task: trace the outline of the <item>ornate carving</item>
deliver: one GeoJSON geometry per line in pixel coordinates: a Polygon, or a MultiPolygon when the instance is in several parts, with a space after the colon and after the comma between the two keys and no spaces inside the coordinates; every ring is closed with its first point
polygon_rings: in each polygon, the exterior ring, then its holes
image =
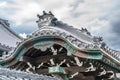
{"type": "Polygon", "coordinates": [[[93,39],[94,44],[95,48],[98,47],[100,47],[103,40],[103,38],[102,37],[98,37],[94,36],[93,39]]]}
{"type": "Polygon", "coordinates": [[[50,10],[49,13],[47,13],[44,11],[43,10],[43,15],[39,15],[38,13],[37,17],[40,19],[37,21],[36,21],[38,24],[39,28],[45,26],[52,25],[53,26],[57,24],[57,17],[56,19],[50,10]]]}
{"type": "Polygon", "coordinates": [[[85,28],[81,28],[81,30],[79,31],[81,31],[87,34],[87,35],[91,35],[91,33],[85,28]]]}
{"type": "Polygon", "coordinates": [[[93,37],[93,41],[96,43],[99,43],[103,41],[103,38],[101,37],[95,37],[97,36],[93,37]]]}

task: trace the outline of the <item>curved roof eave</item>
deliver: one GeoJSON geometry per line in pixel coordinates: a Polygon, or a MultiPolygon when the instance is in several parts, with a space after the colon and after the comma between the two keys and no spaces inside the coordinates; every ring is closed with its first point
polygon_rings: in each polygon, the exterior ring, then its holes
{"type": "Polygon", "coordinates": [[[24,38],[21,37],[12,30],[11,31],[10,27],[3,22],[0,23],[0,24],[4,26],[4,29],[5,27],[8,31],[21,40],[24,38]]]}

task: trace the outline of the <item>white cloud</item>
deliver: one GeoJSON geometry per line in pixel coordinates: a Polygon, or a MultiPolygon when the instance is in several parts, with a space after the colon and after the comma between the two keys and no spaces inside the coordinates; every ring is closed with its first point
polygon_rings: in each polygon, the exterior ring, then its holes
{"type": "Polygon", "coordinates": [[[0,7],[6,7],[7,6],[7,2],[5,1],[1,2],[0,3],[0,7]]]}
{"type": "Polygon", "coordinates": [[[36,14],[40,13],[44,10],[48,10],[47,11],[51,10],[57,14],[59,15],[57,16],[64,14],[63,16],[67,16],[69,13],[71,8],[71,4],[75,1],[71,0],[67,1],[68,0],[53,0],[49,1],[45,0],[13,0],[14,3],[9,3],[8,8],[15,11],[11,12],[13,13],[8,15],[11,15],[8,17],[16,23],[16,25],[20,25],[24,23],[26,21],[31,19],[35,19],[36,18],[36,14]]]}
{"type": "Polygon", "coordinates": [[[25,33],[21,33],[19,34],[22,38],[26,38],[27,36],[27,34],[25,33]]]}

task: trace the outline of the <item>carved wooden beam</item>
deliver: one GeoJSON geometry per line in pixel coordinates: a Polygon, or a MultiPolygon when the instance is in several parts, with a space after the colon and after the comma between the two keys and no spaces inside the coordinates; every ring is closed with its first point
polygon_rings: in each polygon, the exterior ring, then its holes
{"type": "Polygon", "coordinates": [[[47,62],[51,59],[54,58],[52,59],[57,59],[61,61],[65,59],[69,59],[69,61],[71,57],[69,57],[65,55],[48,55],[44,56],[41,56],[36,58],[35,62],[38,64],[42,62],[47,62]]]}

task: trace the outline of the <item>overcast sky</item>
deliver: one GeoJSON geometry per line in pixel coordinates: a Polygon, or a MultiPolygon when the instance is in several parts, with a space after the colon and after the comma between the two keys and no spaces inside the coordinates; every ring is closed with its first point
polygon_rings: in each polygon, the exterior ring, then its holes
{"type": "Polygon", "coordinates": [[[0,0],[0,18],[6,19],[9,20],[11,28],[16,32],[19,34],[23,34],[24,33],[28,34],[37,29],[38,28],[36,22],[36,20],[38,20],[36,16],[39,12],[41,15],[43,10],[48,11],[52,11],[58,19],[64,22],[77,28],[85,27],[94,35],[101,36],[103,37],[105,42],[111,47],[120,50],[120,37],[119,39],[120,31],[120,0],[0,0]]]}

